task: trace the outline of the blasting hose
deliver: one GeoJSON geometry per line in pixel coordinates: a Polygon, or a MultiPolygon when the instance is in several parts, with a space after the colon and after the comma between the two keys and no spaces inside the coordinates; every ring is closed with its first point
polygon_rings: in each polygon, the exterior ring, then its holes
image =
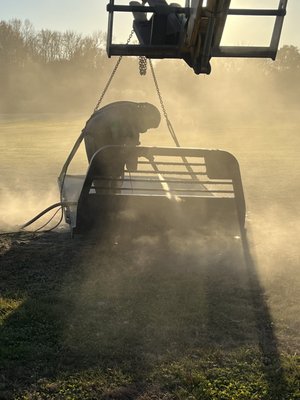
{"type": "Polygon", "coordinates": [[[75,202],[57,202],[48,207],[38,214],[33,218],[20,227],[22,228],[20,229],[24,229],[27,227],[32,224],[44,215],[53,209],[58,207],[62,207],[74,205],[78,204],[75,202]]]}

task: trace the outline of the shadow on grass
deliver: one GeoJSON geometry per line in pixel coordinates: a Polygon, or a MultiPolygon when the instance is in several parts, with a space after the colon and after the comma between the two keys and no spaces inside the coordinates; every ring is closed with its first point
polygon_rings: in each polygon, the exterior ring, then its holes
{"type": "Polygon", "coordinates": [[[26,234],[6,235],[1,260],[1,288],[3,319],[1,330],[1,367],[0,399],[11,399],[19,393],[21,398],[66,398],[71,395],[76,399],[112,399],[189,398],[249,398],[243,392],[254,398],[273,399],[292,398],[284,376],[271,318],[249,249],[246,234],[239,240],[220,235],[208,236],[190,235],[188,239],[163,231],[159,236],[139,235],[130,241],[108,242],[100,244],[96,238],[83,240],[69,238],[68,234],[60,233],[32,237],[26,234]]]}
{"type": "Polygon", "coordinates": [[[273,322],[267,302],[264,295],[264,291],[260,283],[254,259],[254,254],[250,250],[248,237],[246,231],[242,231],[242,241],[243,251],[249,279],[249,286],[251,290],[251,298],[254,311],[256,328],[258,335],[258,342],[262,357],[263,370],[268,384],[268,395],[270,399],[287,399],[292,398],[290,393],[281,362],[277,339],[274,330],[275,327],[273,322]]]}

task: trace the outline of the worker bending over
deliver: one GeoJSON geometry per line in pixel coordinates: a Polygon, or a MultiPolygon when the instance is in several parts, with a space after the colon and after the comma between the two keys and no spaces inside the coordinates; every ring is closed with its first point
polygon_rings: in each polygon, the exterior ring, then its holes
{"type": "MultiPolygon", "coordinates": [[[[94,154],[101,148],[108,145],[124,145],[135,146],[140,144],[139,137],[140,133],[143,133],[152,128],[157,128],[161,119],[158,109],[153,105],[149,103],[139,103],[127,101],[122,101],[109,104],[95,112],[88,121],[85,128],[85,144],[87,156],[90,163],[94,154]]],[[[125,162],[130,169],[130,160],[125,160],[121,158],[109,159],[105,159],[105,152],[102,156],[97,158],[97,174],[103,176],[119,177],[123,175],[125,162]]]]}

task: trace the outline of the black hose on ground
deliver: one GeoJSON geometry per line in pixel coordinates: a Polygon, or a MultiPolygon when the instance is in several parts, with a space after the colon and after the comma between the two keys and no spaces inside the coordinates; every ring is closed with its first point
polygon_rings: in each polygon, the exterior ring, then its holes
{"type": "Polygon", "coordinates": [[[57,202],[48,207],[38,214],[33,218],[20,227],[23,229],[27,227],[36,221],[44,215],[53,209],[58,207],[62,207],[70,205],[74,205],[78,203],[72,202],[57,202]]]}

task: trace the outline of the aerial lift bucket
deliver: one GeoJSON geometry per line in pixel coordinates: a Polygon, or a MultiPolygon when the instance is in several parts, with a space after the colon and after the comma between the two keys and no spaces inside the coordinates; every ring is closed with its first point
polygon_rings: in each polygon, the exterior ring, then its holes
{"type": "Polygon", "coordinates": [[[140,227],[144,230],[179,229],[197,231],[212,225],[219,229],[223,227],[234,234],[238,234],[245,224],[245,203],[239,166],[235,157],[226,151],[191,148],[147,147],[106,146],[97,151],[90,162],[86,175],[66,175],[61,188],[62,197],[65,204],[64,211],[66,221],[70,226],[72,233],[84,233],[94,230],[101,230],[105,232],[115,228],[126,227],[126,232],[138,232],[140,227]],[[136,160],[136,166],[130,170],[126,167],[121,177],[101,176],[96,166],[104,160],[121,160],[125,165],[129,158],[136,160]]]}

